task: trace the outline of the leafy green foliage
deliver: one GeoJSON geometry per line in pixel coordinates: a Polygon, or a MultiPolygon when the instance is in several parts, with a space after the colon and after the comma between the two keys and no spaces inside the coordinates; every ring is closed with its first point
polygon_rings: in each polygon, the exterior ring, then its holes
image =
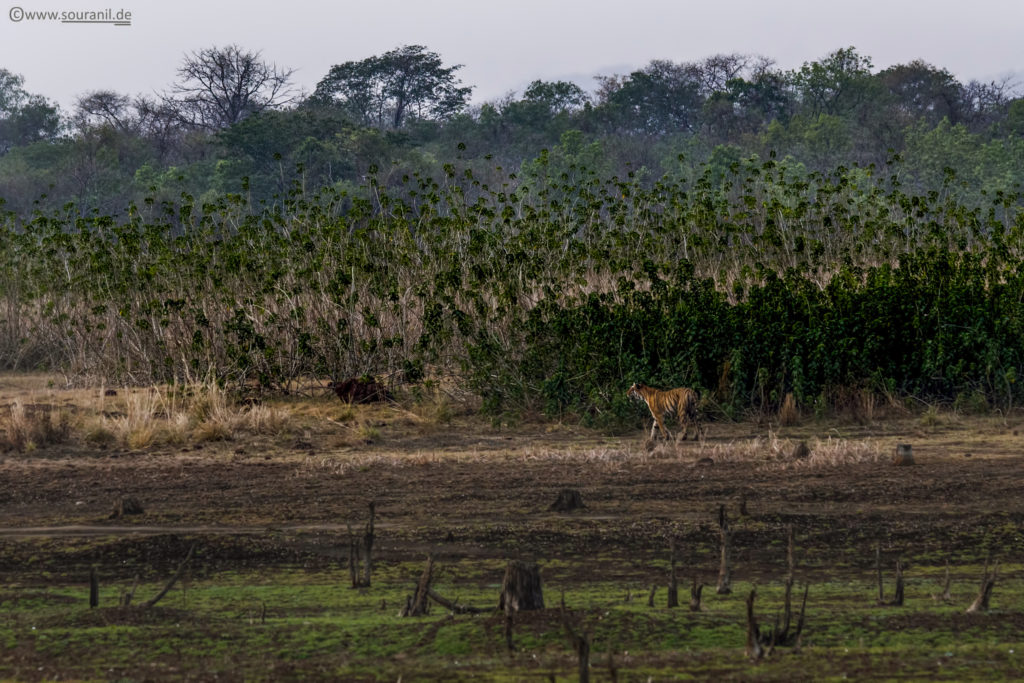
{"type": "Polygon", "coordinates": [[[788,392],[806,405],[848,387],[941,400],[1008,406],[1021,398],[1016,379],[1024,369],[1024,280],[1020,274],[1024,227],[1017,194],[1000,193],[983,209],[960,205],[952,194],[905,194],[894,175],[858,168],[823,174],[800,172],[791,164],[721,153],[720,162],[651,183],[640,174],[609,178],[588,166],[594,152],[574,133],[565,133],[561,146],[538,159],[525,181],[491,186],[466,166],[449,165],[442,183],[413,171],[386,189],[376,172],[354,194],[325,187],[312,194],[294,185],[282,205],[255,208],[238,193],[201,206],[188,194],[175,203],[151,201],[118,217],[39,213],[26,222],[9,212],[0,226],[0,342],[7,367],[57,366],[75,375],[125,382],[193,381],[201,379],[278,388],[299,377],[385,375],[416,382],[440,372],[459,378],[493,412],[526,410],[581,417],[596,424],[614,424],[636,417],[622,392],[634,380],[658,386],[694,385],[728,412],[777,407],[788,392]]]}

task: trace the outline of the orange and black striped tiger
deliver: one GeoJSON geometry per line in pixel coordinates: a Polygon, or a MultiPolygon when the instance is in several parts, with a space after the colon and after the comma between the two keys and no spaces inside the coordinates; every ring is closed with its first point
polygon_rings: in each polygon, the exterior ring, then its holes
{"type": "Polygon", "coordinates": [[[651,431],[651,438],[653,440],[656,428],[660,428],[662,435],[666,438],[672,437],[663,423],[663,417],[671,414],[675,415],[683,427],[683,435],[681,439],[685,440],[692,424],[694,426],[697,438],[703,438],[703,430],[698,409],[699,395],[695,390],[684,387],[668,390],[659,390],[640,383],[634,383],[627,392],[627,398],[644,401],[649,409],[654,420],[651,431]]]}

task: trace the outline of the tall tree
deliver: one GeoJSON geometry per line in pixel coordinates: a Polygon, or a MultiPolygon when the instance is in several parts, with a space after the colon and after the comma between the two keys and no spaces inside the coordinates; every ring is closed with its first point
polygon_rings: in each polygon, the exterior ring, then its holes
{"type": "Polygon", "coordinates": [[[601,112],[613,128],[624,131],[660,134],[693,130],[697,122],[703,102],[702,91],[702,71],[699,65],[686,63],[677,64],[666,60],[653,60],[645,68],[633,72],[628,76],[599,77],[598,98],[601,112]]]}
{"type": "Polygon", "coordinates": [[[871,71],[872,63],[869,57],[862,56],[852,47],[835,50],[820,61],[806,63],[791,76],[804,113],[812,117],[824,114],[838,116],[854,114],[870,98],[872,82],[871,71]]]}
{"type": "Polygon", "coordinates": [[[179,81],[172,88],[171,94],[165,97],[165,102],[177,111],[181,119],[189,125],[210,130],[220,130],[239,122],[248,116],[269,109],[279,108],[294,101],[297,96],[290,83],[293,70],[280,68],[262,60],[260,51],[247,51],[234,44],[223,48],[213,47],[188,54],[178,71],[179,81]]]}
{"type": "Polygon", "coordinates": [[[333,66],[317,86],[311,103],[341,106],[357,123],[382,128],[400,129],[411,119],[444,120],[466,108],[472,88],[462,86],[455,73],[462,65],[444,67],[440,56],[418,44],[394,49],[382,55],[333,66]]]}
{"type": "Polygon", "coordinates": [[[380,128],[400,128],[412,119],[441,121],[463,111],[466,107],[472,88],[462,86],[455,74],[463,66],[443,67],[440,56],[421,45],[407,45],[382,54],[357,61],[347,61],[331,68],[327,75],[317,84],[310,101],[314,103],[338,105],[357,123],[380,128]]]}
{"type": "Polygon", "coordinates": [[[24,88],[24,77],[13,73],[6,69],[0,68],[0,154],[4,154],[13,147],[56,138],[61,131],[61,121],[58,107],[41,96],[28,93],[24,88]]]}
{"type": "Polygon", "coordinates": [[[590,100],[584,90],[575,83],[566,81],[547,81],[535,80],[524,90],[523,101],[542,105],[550,115],[580,111],[590,100]]]}
{"type": "Polygon", "coordinates": [[[920,60],[915,60],[910,63],[895,65],[880,72],[877,76],[893,100],[891,110],[903,125],[908,125],[922,118],[934,125],[946,117],[953,123],[957,123],[963,87],[948,70],[937,68],[920,60]]]}

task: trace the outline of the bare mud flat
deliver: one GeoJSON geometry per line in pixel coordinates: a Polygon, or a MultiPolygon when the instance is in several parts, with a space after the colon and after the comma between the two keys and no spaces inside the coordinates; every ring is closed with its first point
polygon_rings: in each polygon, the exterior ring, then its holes
{"type": "Polygon", "coordinates": [[[371,408],[378,431],[370,443],[342,443],[329,432],[130,449],[68,444],[0,455],[0,602],[17,607],[0,663],[0,676],[18,679],[383,679],[388,678],[540,680],[575,677],[575,660],[561,629],[559,592],[596,649],[591,661],[597,680],[842,677],[1012,677],[1020,668],[1013,652],[1024,621],[1024,533],[1024,442],[1013,424],[996,418],[955,418],[926,426],[916,419],[860,425],[806,423],[780,431],[747,423],[715,424],[705,443],[646,444],[642,435],[608,436],[573,427],[543,424],[498,428],[469,417],[427,427],[386,408],[371,408]],[[253,609],[231,608],[229,616],[209,616],[202,588],[287,583],[296,571],[339,592],[361,596],[359,606],[287,608],[279,594],[261,599],[283,632],[319,620],[359,614],[344,638],[294,657],[293,644],[267,652],[265,640],[248,641],[253,609]],[[429,554],[444,568],[438,589],[485,607],[495,607],[503,566],[512,558],[539,562],[549,609],[518,617],[519,646],[506,653],[501,615],[462,617],[435,606],[428,617],[401,619],[395,614],[429,554]],[[804,647],[751,664],[744,655],[744,599],[753,584],[767,597],[763,621],[770,626],[786,569],[785,537],[794,528],[798,585],[811,585],[804,647]],[[179,648],[179,656],[143,653],[132,662],[118,653],[172,623],[226,633],[238,649],[234,658],[179,648]],[[115,605],[134,575],[159,586],[194,545],[187,590],[147,612],[115,605]],[[350,533],[361,537],[371,501],[375,505],[374,585],[357,591],[346,586],[350,533]],[[695,577],[707,585],[702,613],[664,608],[670,541],[678,547],[681,593],[695,577]],[[732,595],[716,596],[720,505],[733,525],[732,595]],[[894,562],[901,559],[908,580],[906,607],[878,607],[875,551],[882,556],[886,587],[891,592],[894,562]],[[1002,565],[990,614],[965,616],[988,558],[1002,565]],[[90,629],[115,625],[140,631],[103,654],[85,657],[90,629]],[[25,595],[39,596],[41,617],[68,646],[46,644],[31,633],[25,595]],[[586,508],[563,514],[549,509],[563,488],[577,489],[586,508]],[[100,573],[107,591],[98,610],[85,607],[90,569],[100,573]],[[889,460],[900,442],[913,445],[915,465],[896,468],[889,460]],[[945,566],[953,576],[955,605],[938,601],[945,566]],[[117,503],[131,497],[144,512],[111,517],[117,503]],[[445,639],[445,627],[463,641],[477,644],[467,652],[445,639]],[[792,456],[800,441],[810,444],[810,459],[792,456]],[[396,642],[377,652],[361,639],[396,642]],[[885,633],[919,633],[917,643],[885,633]],[[658,591],[655,608],[646,605],[650,587],[658,591]],[[813,452],[829,448],[836,455],[815,460],[813,452]]]}

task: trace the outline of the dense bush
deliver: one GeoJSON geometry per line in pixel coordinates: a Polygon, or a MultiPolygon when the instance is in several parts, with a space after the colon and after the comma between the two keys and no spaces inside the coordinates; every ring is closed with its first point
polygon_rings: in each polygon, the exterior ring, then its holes
{"type": "Polygon", "coordinates": [[[895,176],[856,167],[817,175],[754,158],[652,182],[639,176],[605,179],[572,160],[540,160],[523,179],[496,173],[490,184],[450,165],[442,182],[414,175],[402,178],[398,190],[382,188],[375,175],[350,193],[326,187],[314,195],[293,187],[286,200],[270,208],[254,207],[240,194],[200,206],[191,198],[133,206],[120,216],[39,213],[26,222],[9,213],[0,227],[0,359],[7,368],[50,367],[77,379],[143,383],[202,378],[274,388],[303,376],[336,377],[375,374],[397,383],[445,373],[479,394],[487,411],[528,409],[610,422],[630,413],[623,392],[631,381],[699,387],[727,411],[777,406],[789,391],[803,404],[828,403],[836,392],[851,388],[951,400],[970,393],[1004,406],[1016,400],[1024,346],[1022,325],[1024,222],[1017,194],[998,193],[986,207],[965,208],[945,192],[905,195],[895,176]]]}

